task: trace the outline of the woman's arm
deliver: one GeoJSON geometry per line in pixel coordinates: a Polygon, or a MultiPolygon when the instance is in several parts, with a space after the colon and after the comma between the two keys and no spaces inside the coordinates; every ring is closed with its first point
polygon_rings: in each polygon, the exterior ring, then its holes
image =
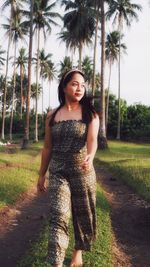
{"type": "Polygon", "coordinates": [[[96,115],[92,120],[88,127],[87,142],[87,155],[84,161],[83,167],[84,169],[88,169],[92,166],[94,157],[97,149],[97,142],[99,127],[99,117],[96,113],[96,115]]]}
{"type": "Polygon", "coordinates": [[[39,178],[37,184],[37,189],[41,191],[46,191],[45,184],[46,175],[46,171],[47,171],[51,156],[52,143],[51,136],[51,130],[49,126],[49,122],[53,111],[52,111],[47,114],[45,126],[45,133],[44,146],[42,150],[41,163],[39,173],[39,178]]]}

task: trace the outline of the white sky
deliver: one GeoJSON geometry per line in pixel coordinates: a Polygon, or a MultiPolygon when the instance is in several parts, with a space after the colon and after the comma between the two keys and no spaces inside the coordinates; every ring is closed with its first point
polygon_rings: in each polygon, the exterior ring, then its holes
{"type": "MultiPolygon", "coordinates": [[[[150,22],[149,18],[150,14],[150,5],[148,5],[148,0],[143,1],[139,0],[135,0],[131,3],[141,4],[143,8],[142,12],[139,12],[139,22],[133,22],[131,28],[124,27],[124,37],[122,41],[126,44],[127,48],[127,55],[123,55],[121,66],[121,97],[126,100],[128,104],[140,103],[150,105],[150,22]]],[[[60,43],[57,38],[56,33],[59,32],[59,28],[54,28],[52,33],[45,45],[46,52],[53,54],[52,59],[57,65],[63,59],[67,52],[63,43],[60,43]]],[[[118,75],[117,68],[118,67],[114,66],[112,71],[111,84],[111,92],[117,96],[118,80],[118,75]]],[[[49,106],[54,107],[58,105],[57,96],[57,83],[53,81],[51,85],[50,96],[51,100],[49,106]]],[[[49,85],[46,83],[44,83],[44,108],[47,108],[49,104],[49,93],[49,85]]],[[[3,37],[4,33],[1,29],[0,32],[0,43],[6,51],[7,45],[6,38],[3,37]]],[[[100,71],[100,47],[98,47],[97,60],[97,71],[101,72],[100,71]]],[[[84,55],[88,55],[92,58],[92,48],[84,49],[84,55]]],[[[108,72],[108,67],[106,70],[106,86],[107,88],[108,72]]],[[[41,99],[39,102],[39,112],[41,109],[41,99]]],[[[41,40],[41,49],[44,44],[44,40],[41,40]]],[[[78,59],[78,53],[73,57],[78,59]]],[[[33,50],[36,51],[35,45],[33,50]]],[[[67,55],[71,55],[69,51],[67,55]]],[[[61,12],[61,8],[59,11],[61,12]]]]}

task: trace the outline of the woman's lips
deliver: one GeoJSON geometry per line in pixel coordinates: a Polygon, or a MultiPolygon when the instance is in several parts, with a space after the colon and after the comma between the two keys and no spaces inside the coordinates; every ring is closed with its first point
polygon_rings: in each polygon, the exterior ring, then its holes
{"type": "Polygon", "coordinates": [[[79,97],[83,95],[80,93],[75,93],[75,96],[79,97]]]}

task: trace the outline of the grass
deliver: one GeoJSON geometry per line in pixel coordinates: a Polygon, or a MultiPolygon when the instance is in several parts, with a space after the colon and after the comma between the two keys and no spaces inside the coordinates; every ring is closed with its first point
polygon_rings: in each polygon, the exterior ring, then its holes
{"type": "Polygon", "coordinates": [[[109,149],[105,151],[98,151],[96,157],[96,162],[99,164],[106,166],[110,171],[117,179],[121,179],[126,183],[132,187],[138,194],[148,201],[150,201],[150,145],[138,144],[113,141],[114,142],[109,142],[109,149]]]}
{"type": "Polygon", "coordinates": [[[14,204],[21,194],[25,192],[33,186],[34,186],[36,182],[38,177],[38,173],[37,172],[39,168],[40,160],[40,154],[41,144],[34,144],[30,149],[26,150],[15,149],[15,153],[14,154],[14,150],[12,150],[13,154],[10,153],[11,149],[8,154],[3,152],[3,148],[0,152],[0,173],[1,171],[0,180],[0,209],[3,208],[8,205],[13,204],[14,204]]]}
{"type": "MultiPolygon", "coordinates": [[[[91,252],[84,253],[83,258],[86,267],[113,267],[112,244],[112,236],[110,218],[109,214],[110,212],[108,203],[99,185],[97,188],[97,240],[93,244],[91,252]]],[[[48,245],[48,226],[47,224],[41,234],[39,239],[30,250],[17,267],[48,267],[51,265],[46,262],[46,256],[48,245]]],[[[74,245],[73,230],[71,221],[69,227],[69,232],[70,240],[64,264],[64,266],[69,266],[69,264],[74,245]]]]}

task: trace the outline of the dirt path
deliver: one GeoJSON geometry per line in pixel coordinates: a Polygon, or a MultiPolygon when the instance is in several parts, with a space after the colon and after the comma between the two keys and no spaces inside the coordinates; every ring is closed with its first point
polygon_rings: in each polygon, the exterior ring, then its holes
{"type": "Polygon", "coordinates": [[[31,191],[23,195],[22,197],[15,206],[10,208],[6,208],[3,212],[0,212],[0,267],[16,267],[21,258],[24,256],[25,252],[29,249],[33,242],[35,242],[39,236],[39,234],[46,221],[48,212],[48,194],[46,193],[38,195],[37,196],[36,189],[32,189],[31,191]]]}
{"type": "Polygon", "coordinates": [[[114,267],[150,267],[150,204],[143,200],[134,193],[129,187],[122,183],[108,172],[105,167],[100,167],[96,169],[98,174],[98,179],[102,185],[105,190],[106,196],[110,204],[111,210],[111,214],[112,226],[114,234],[114,244],[113,248],[116,261],[114,267]]]}
{"type": "MultiPolygon", "coordinates": [[[[135,195],[131,189],[117,180],[102,167],[98,167],[97,170],[97,176],[105,191],[106,196],[111,206],[111,214],[112,226],[114,234],[114,243],[113,250],[115,257],[115,263],[114,267],[150,267],[150,205],[135,195]]],[[[46,223],[48,211],[48,194],[46,193],[39,195],[36,194],[36,189],[32,189],[28,194],[24,194],[22,198],[15,206],[5,210],[0,213],[0,267],[16,267],[21,258],[30,247],[32,243],[36,241],[43,226],[46,223]]]]}

